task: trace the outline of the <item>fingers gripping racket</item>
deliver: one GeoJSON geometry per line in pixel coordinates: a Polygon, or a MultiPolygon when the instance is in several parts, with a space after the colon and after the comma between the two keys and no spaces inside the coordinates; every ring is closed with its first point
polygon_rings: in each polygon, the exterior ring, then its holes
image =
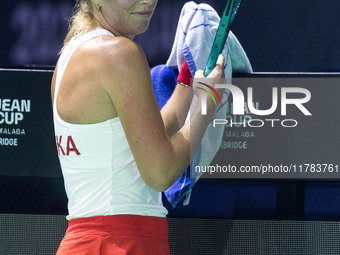
{"type": "Polygon", "coordinates": [[[218,57],[221,53],[222,51],[228,36],[230,29],[230,27],[235,17],[237,11],[239,7],[241,0],[228,0],[226,7],[220,21],[216,34],[210,54],[208,60],[204,74],[205,77],[207,77],[213,69],[215,67],[218,57]]]}

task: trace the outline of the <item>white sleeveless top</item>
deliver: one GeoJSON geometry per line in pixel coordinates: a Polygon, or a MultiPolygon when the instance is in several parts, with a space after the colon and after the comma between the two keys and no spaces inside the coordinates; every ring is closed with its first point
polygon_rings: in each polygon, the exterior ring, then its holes
{"type": "Polygon", "coordinates": [[[119,117],[95,124],[70,124],[62,120],[58,114],[56,106],[56,100],[62,76],[73,53],[83,43],[98,36],[105,35],[115,36],[108,31],[102,29],[93,31],[72,39],[61,54],[58,65],[53,108],[55,135],[59,158],[64,179],[66,192],[68,199],[68,220],[85,217],[108,215],[125,214],[165,217],[168,213],[162,204],[161,193],[150,188],[142,179],[133,157],[121,123],[119,117]]]}

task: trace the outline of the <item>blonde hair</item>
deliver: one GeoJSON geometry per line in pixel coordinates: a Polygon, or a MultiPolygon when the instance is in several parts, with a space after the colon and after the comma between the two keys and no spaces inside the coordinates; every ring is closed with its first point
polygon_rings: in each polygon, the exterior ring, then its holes
{"type": "Polygon", "coordinates": [[[64,41],[61,51],[62,52],[67,44],[71,39],[71,38],[89,28],[92,28],[97,26],[97,22],[93,14],[93,7],[90,0],[76,0],[76,2],[74,12],[69,21],[69,27],[68,32],[64,41]]]}

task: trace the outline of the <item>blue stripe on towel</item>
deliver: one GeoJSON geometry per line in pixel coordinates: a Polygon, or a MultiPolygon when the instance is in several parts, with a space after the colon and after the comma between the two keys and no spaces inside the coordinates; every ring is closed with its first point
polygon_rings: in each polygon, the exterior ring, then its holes
{"type": "Polygon", "coordinates": [[[186,61],[187,61],[189,69],[191,73],[191,74],[193,78],[197,70],[196,65],[194,61],[194,59],[189,48],[185,42],[184,40],[182,47],[182,52],[186,61]]]}
{"type": "Polygon", "coordinates": [[[195,8],[192,10],[198,12],[196,11],[201,11],[210,12],[214,10],[209,9],[197,8],[195,8]]]}
{"type": "Polygon", "coordinates": [[[213,27],[211,25],[207,24],[201,24],[197,25],[188,29],[188,31],[195,29],[202,26],[208,26],[213,27]]]}

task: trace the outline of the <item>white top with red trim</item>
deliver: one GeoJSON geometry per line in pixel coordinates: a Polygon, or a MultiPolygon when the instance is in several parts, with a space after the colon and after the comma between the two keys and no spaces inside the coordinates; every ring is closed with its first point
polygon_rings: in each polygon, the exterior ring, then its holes
{"type": "Polygon", "coordinates": [[[126,214],[165,217],[167,212],[162,203],[161,194],[148,186],[141,177],[128,143],[119,117],[95,124],[70,124],[62,120],[58,114],[56,107],[56,100],[61,79],[72,54],[82,43],[101,35],[115,36],[108,31],[100,29],[93,31],[72,39],[61,54],[58,65],[53,108],[55,133],[58,153],[64,179],[66,192],[68,197],[68,220],[85,217],[104,215],[126,214]]]}

